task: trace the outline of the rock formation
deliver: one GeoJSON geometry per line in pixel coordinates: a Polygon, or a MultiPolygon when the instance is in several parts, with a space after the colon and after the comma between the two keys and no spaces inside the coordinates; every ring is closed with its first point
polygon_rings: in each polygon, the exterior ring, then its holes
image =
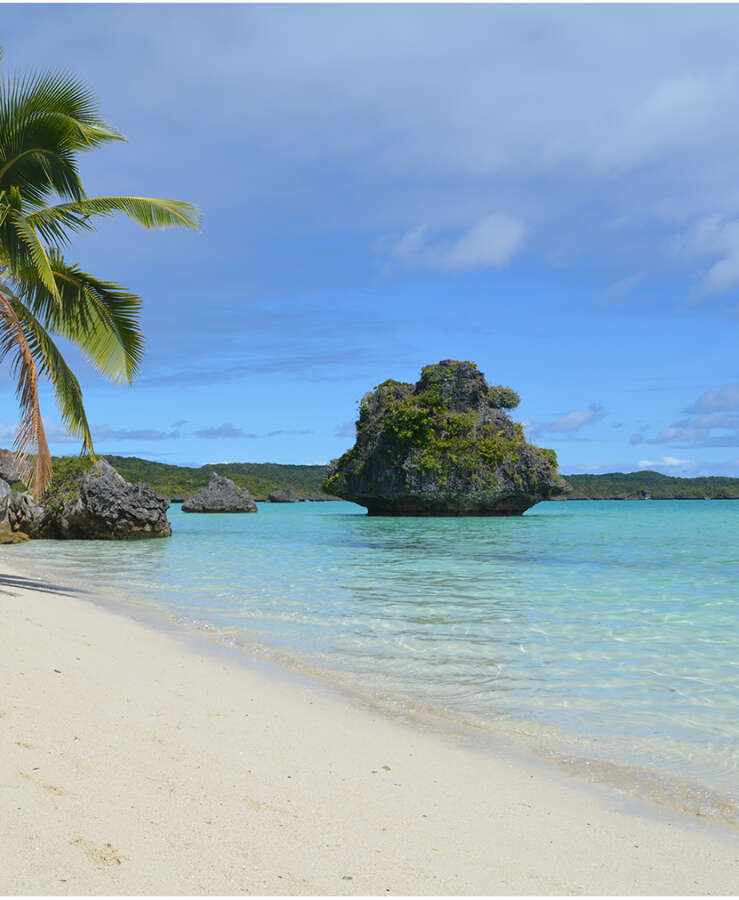
{"type": "Polygon", "coordinates": [[[269,494],[267,498],[269,502],[278,503],[291,503],[298,502],[298,497],[292,489],[277,489],[269,494]]]}
{"type": "Polygon", "coordinates": [[[6,519],[10,497],[12,492],[10,484],[0,477],[0,522],[4,522],[6,519]]]}
{"type": "Polygon", "coordinates": [[[184,501],[182,507],[183,512],[196,513],[249,513],[259,511],[248,490],[237,487],[231,479],[221,476],[214,472],[208,484],[197,493],[184,501]]]}
{"type": "Polygon", "coordinates": [[[355,446],[330,465],[324,487],[326,492],[367,507],[369,515],[446,516],[517,516],[541,500],[567,492],[569,485],[558,475],[555,451],[540,449],[526,442],[521,425],[513,422],[503,410],[518,406],[519,396],[510,388],[500,386],[490,387],[474,363],[447,360],[425,367],[416,385],[388,380],[362,398],[355,446]]]}
{"type": "Polygon", "coordinates": [[[87,470],[52,483],[37,504],[28,493],[13,493],[7,510],[11,531],[25,533],[34,538],[123,539],[153,537],[165,537],[171,535],[171,526],[165,515],[170,502],[142,484],[134,485],[124,480],[106,460],[100,459],[87,470]]]}
{"type": "Polygon", "coordinates": [[[0,449],[0,479],[11,485],[18,483],[22,480],[20,468],[16,461],[15,455],[12,451],[5,449],[0,449]]]}

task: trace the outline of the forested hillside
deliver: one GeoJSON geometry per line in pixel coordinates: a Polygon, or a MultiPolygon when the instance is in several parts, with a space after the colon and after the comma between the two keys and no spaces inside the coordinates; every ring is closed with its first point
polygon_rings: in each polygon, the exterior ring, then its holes
{"type": "Polygon", "coordinates": [[[739,479],[727,477],[707,477],[685,478],[664,475],[655,471],[646,470],[632,473],[584,474],[564,475],[565,478],[572,488],[572,492],[566,496],[566,500],[581,499],[644,499],[646,494],[653,499],[739,499],[739,479]]]}
{"type": "MultiPolygon", "coordinates": [[[[265,499],[270,492],[279,489],[292,489],[299,498],[336,499],[324,493],[321,486],[327,466],[315,465],[285,465],[270,463],[225,463],[209,464],[195,468],[155,462],[135,457],[105,455],[105,459],[129,482],[144,482],[159,493],[175,501],[180,500],[206,485],[214,471],[232,479],[237,486],[247,488],[255,499],[265,499]]],[[[79,457],[56,457],[53,461],[55,482],[86,467],[89,463],[79,457]]]]}
{"type": "MultiPolygon", "coordinates": [[[[326,494],[321,488],[328,466],[316,465],[285,465],[273,463],[215,463],[197,467],[186,467],[150,461],[135,457],[105,455],[106,459],[130,482],[145,482],[156,491],[173,500],[179,500],[205,486],[213,471],[231,478],[238,486],[247,488],[255,499],[263,499],[275,489],[292,489],[299,498],[339,499],[326,494]]],[[[739,479],[721,476],[689,478],[669,476],[653,471],[642,471],[633,473],[577,474],[564,476],[573,490],[562,500],[603,499],[739,499],[739,479]]],[[[53,462],[55,482],[86,467],[90,463],[79,457],[56,457],[53,462]]]]}

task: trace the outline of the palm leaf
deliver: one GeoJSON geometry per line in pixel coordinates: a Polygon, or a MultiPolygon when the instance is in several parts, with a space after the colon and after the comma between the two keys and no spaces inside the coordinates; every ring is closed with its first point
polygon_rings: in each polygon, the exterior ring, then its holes
{"type": "Polygon", "coordinates": [[[47,227],[54,221],[70,221],[69,216],[88,217],[102,215],[111,215],[117,212],[123,212],[146,228],[180,226],[195,229],[199,229],[199,213],[196,207],[189,203],[168,199],[127,196],[112,196],[106,197],[86,198],[76,201],[45,208],[28,214],[27,219],[32,225],[43,225],[47,227]]]}
{"type": "Polygon", "coordinates": [[[11,250],[11,262],[16,264],[12,268],[17,268],[19,263],[28,263],[29,259],[33,263],[37,276],[55,300],[59,301],[59,294],[49,258],[44,246],[32,225],[28,223],[25,216],[16,209],[10,209],[9,217],[15,227],[18,242],[11,250]]]}
{"type": "Polygon", "coordinates": [[[30,351],[37,362],[39,374],[47,376],[51,382],[54,389],[58,408],[64,424],[72,435],[81,438],[84,452],[88,452],[94,457],[92,438],[83,403],[82,391],[78,380],[71,370],[51,337],[32,312],[16,299],[10,301],[24,330],[30,351]]]}
{"type": "Polygon", "coordinates": [[[76,267],[66,263],[58,252],[52,252],[50,259],[59,297],[58,303],[39,279],[33,279],[33,271],[20,273],[20,296],[26,306],[50,329],[77,344],[102,374],[114,380],[129,383],[138,371],[143,355],[144,343],[140,327],[141,299],[113,283],[100,280],[76,267]]]}

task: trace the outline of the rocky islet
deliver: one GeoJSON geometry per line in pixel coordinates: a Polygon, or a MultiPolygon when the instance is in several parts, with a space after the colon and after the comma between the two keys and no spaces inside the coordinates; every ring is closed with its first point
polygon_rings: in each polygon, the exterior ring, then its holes
{"type": "Polygon", "coordinates": [[[214,472],[208,484],[195,494],[185,499],[182,506],[182,511],[188,513],[251,513],[259,511],[257,505],[251,496],[248,490],[237,487],[232,480],[214,472]]]}
{"type": "Polygon", "coordinates": [[[509,387],[489,386],[474,362],[446,360],[425,367],[417,384],[387,380],[362,398],[355,446],[330,465],[324,487],[325,491],[366,507],[370,515],[413,516],[516,516],[540,501],[566,493],[569,487],[557,471],[556,453],[527,443],[521,425],[513,422],[505,410],[517,407],[519,396],[509,387]]]}

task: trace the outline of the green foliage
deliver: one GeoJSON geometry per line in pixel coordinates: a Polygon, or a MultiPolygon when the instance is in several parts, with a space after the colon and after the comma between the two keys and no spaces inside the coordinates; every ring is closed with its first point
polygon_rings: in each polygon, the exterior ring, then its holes
{"type": "Polygon", "coordinates": [[[520,403],[520,398],[516,391],[511,388],[506,386],[499,385],[497,386],[491,386],[488,391],[488,397],[490,405],[496,408],[507,409],[515,409],[520,403]]]}
{"type": "MultiPolygon", "coordinates": [[[[293,490],[299,498],[336,499],[323,491],[322,484],[326,474],[327,466],[285,465],[270,463],[235,463],[209,464],[198,468],[159,463],[138,458],[106,455],[107,461],[127,480],[133,482],[143,482],[159,493],[171,499],[181,500],[205,486],[214,471],[233,480],[238,487],[246,488],[254,498],[266,498],[268,494],[277,489],[293,490]]],[[[55,458],[55,469],[60,462],[55,458]]]]}
{"type": "MultiPolygon", "coordinates": [[[[421,471],[446,480],[451,471],[476,482],[480,488],[494,485],[501,466],[506,465],[512,477],[523,453],[529,449],[521,425],[510,422],[502,413],[480,427],[480,412],[477,408],[461,411],[445,398],[444,389],[460,366],[471,367],[474,373],[477,368],[473,363],[445,362],[423,368],[421,379],[416,386],[388,379],[362,399],[357,427],[357,441],[353,448],[342,456],[337,472],[326,482],[325,489],[343,493],[346,482],[345,472],[359,473],[364,446],[380,443],[390,467],[396,459],[408,459],[421,471]]],[[[487,397],[490,406],[498,409],[514,407],[519,401],[518,395],[510,387],[499,386],[488,389],[487,397]]],[[[551,451],[543,457],[556,472],[556,455],[551,451]]],[[[482,392],[480,397],[484,405],[486,387],[480,374],[482,392]]]]}
{"type": "Polygon", "coordinates": [[[38,401],[39,378],[46,377],[51,382],[65,427],[82,441],[84,451],[92,453],[92,440],[79,384],[51,337],[56,334],[77,344],[103,375],[129,383],[139,367],[143,351],[139,298],[111,282],[102,281],[65,262],[61,251],[75,233],[92,229],[92,218],[121,212],[147,228],[173,226],[198,227],[198,212],[189,204],[174,200],[125,196],[87,197],[76,164],[80,153],[124,138],[100,117],[92,91],[69,74],[51,72],[0,81],[0,360],[9,358],[17,381],[17,394],[23,417],[15,447],[19,454],[35,453],[34,489],[38,496],[50,477],[50,458],[38,401]]]}
{"type": "Polygon", "coordinates": [[[545,457],[553,469],[556,469],[558,466],[558,461],[556,452],[552,449],[544,448],[538,448],[540,453],[545,457]]]}
{"type": "Polygon", "coordinates": [[[642,492],[646,492],[654,499],[739,499],[739,479],[719,476],[688,478],[669,476],[649,470],[631,473],[610,473],[597,475],[585,474],[566,475],[566,479],[573,489],[567,496],[567,500],[588,499],[642,499],[642,492]]]}

